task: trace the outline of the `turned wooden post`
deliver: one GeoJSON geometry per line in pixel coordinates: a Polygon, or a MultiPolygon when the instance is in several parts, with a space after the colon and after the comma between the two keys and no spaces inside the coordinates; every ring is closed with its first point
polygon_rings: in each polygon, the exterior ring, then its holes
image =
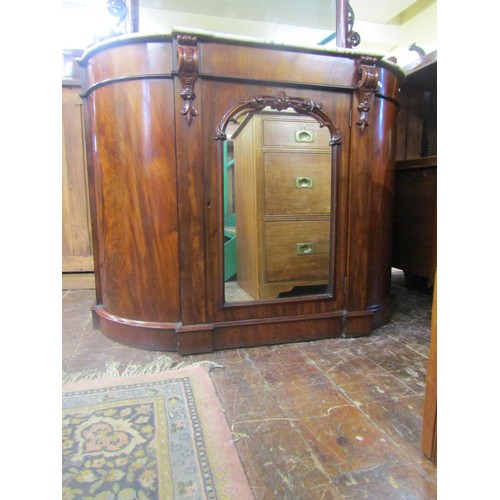
{"type": "Polygon", "coordinates": [[[125,25],[126,33],[135,33],[139,31],[139,0],[126,0],[127,12],[125,21],[125,25]]]}
{"type": "Polygon", "coordinates": [[[348,17],[348,0],[336,0],[336,46],[340,48],[347,48],[348,17]]]}

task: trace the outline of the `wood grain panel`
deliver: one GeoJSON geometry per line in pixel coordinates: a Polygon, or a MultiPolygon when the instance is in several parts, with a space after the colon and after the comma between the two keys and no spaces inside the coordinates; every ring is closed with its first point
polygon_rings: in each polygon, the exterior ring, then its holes
{"type": "Polygon", "coordinates": [[[343,316],[339,313],[328,313],[330,314],[318,315],[296,316],[292,318],[273,318],[266,324],[256,321],[244,321],[232,323],[214,324],[213,349],[219,349],[256,346],[264,344],[274,344],[279,343],[338,337],[342,335],[343,327],[343,316]]]}
{"type": "MultiPolygon", "coordinates": [[[[395,124],[397,109],[396,104],[384,99],[375,98],[368,115],[368,125],[364,130],[353,126],[351,149],[349,233],[348,310],[359,311],[379,306],[390,294],[390,260],[392,244],[392,207],[394,199],[394,159],[396,145],[395,124]],[[357,286],[358,283],[367,283],[364,287],[357,286]]],[[[359,102],[356,93],[352,109],[357,108],[359,102]]]]}
{"type": "Polygon", "coordinates": [[[266,281],[272,282],[293,280],[300,281],[308,285],[310,281],[322,280],[327,283],[328,277],[330,254],[330,220],[302,220],[301,221],[265,222],[265,264],[266,281]],[[299,243],[311,243],[314,247],[311,253],[300,254],[296,251],[299,243]]]}
{"type": "Polygon", "coordinates": [[[419,160],[408,160],[396,163],[396,188],[394,210],[394,224],[392,265],[409,273],[424,277],[432,284],[436,267],[436,236],[437,158],[426,158],[424,165],[419,165],[419,160]]]}
{"type": "Polygon", "coordinates": [[[123,43],[112,46],[104,51],[91,52],[91,59],[87,53],[82,56],[87,64],[85,74],[87,88],[97,83],[104,82],[110,80],[134,76],[161,75],[171,75],[173,67],[172,45],[169,40],[162,43],[123,43]]]}
{"type": "MultiPolygon", "coordinates": [[[[376,98],[371,111],[376,116],[379,123],[371,145],[373,149],[370,158],[371,185],[369,210],[370,214],[370,240],[368,248],[368,268],[369,278],[367,284],[367,306],[371,309],[378,309],[386,299],[391,296],[391,262],[393,223],[393,210],[395,194],[395,169],[397,109],[396,104],[390,101],[376,98]],[[379,130],[384,130],[383,135],[379,130]]],[[[388,315],[381,324],[388,320],[388,315]]]]}
{"type": "Polygon", "coordinates": [[[299,115],[295,120],[294,114],[290,113],[285,115],[287,119],[286,120],[275,117],[264,117],[262,131],[262,145],[265,147],[277,146],[282,147],[286,146],[290,147],[306,149],[327,149],[330,153],[329,143],[330,137],[327,128],[321,128],[319,123],[314,120],[309,120],[299,115]],[[296,138],[296,132],[305,130],[312,133],[312,138],[311,142],[298,142],[296,138]]]}
{"type": "Polygon", "coordinates": [[[263,152],[264,161],[265,195],[265,214],[329,214],[331,206],[331,149],[324,153],[313,154],[295,151],[291,154],[284,152],[263,152]],[[297,180],[307,178],[307,182],[311,182],[311,187],[297,187],[297,180]]]}
{"type": "Polygon", "coordinates": [[[333,64],[332,59],[322,54],[314,53],[301,53],[288,49],[277,47],[273,48],[241,45],[202,41],[201,74],[238,79],[256,80],[267,82],[295,82],[304,86],[313,84],[327,86],[354,87],[357,80],[356,64],[354,60],[346,57],[337,57],[333,64]]]}
{"type": "Polygon", "coordinates": [[[99,243],[99,261],[102,290],[102,304],[108,312],[120,317],[148,321],[177,321],[179,317],[179,275],[178,250],[177,196],[174,123],[172,100],[173,90],[172,81],[134,81],[103,87],[95,91],[91,99],[95,112],[94,147],[95,189],[98,194],[96,201],[97,230],[99,243]]]}
{"type": "MultiPolygon", "coordinates": [[[[176,137],[176,153],[178,188],[178,207],[180,236],[179,249],[181,288],[190,292],[182,294],[182,324],[204,324],[206,320],[206,258],[205,254],[206,228],[205,219],[211,203],[207,198],[205,173],[203,167],[203,152],[197,145],[201,143],[203,127],[203,120],[199,117],[194,117],[190,125],[179,111],[183,103],[180,95],[182,88],[180,82],[176,79],[175,86],[176,113],[175,117],[176,137]]],[[[202,97],[198,95],[194,103],[196,110],[201,108],[203,101],[202,97]]],[[[202,94],[200,81],[196,87],[197,94],[202,94]]]]}
{"type": "Polygon", "coordinates": [[[88,198],[88,190],[83,125],[82,102],[79,96],[80,88],[62,88],[62,272],[94,271],[92,252],[90,214],[88,198]]]}

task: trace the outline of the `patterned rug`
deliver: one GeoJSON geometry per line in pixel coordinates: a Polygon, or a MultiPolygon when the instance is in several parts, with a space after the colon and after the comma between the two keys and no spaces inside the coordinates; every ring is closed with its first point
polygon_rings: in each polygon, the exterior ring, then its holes
{"type": "Polygon", "coordinates": [[[159,374],[79,382],[63,385],[63,499],[94,500],[218,499],[249,499],[253,498],[235,448],[231,434],[208,372],[202,367],[191,367],[159,374]]]}

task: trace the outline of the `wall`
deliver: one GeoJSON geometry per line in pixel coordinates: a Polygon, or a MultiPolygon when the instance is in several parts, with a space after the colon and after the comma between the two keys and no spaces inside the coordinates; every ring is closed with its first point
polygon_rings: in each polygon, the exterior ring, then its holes
{"type": "Polygon", "coordinates": [[[315,45],[333,32],[329,30],[322,30],[304,27],[231,18],[231,19],[221,17],[152,9],[140,8],[140,16],[139,31],[147,33],[156,32],[170,32],[172,27],[188,27],[222,33],[274,40],[280,42],[297,43],[315,45]]]}
{"type": "Polygon", "coordinates": [[[425,0],[419,2],[402,13],[400,17],[400,39],[398,45],[389,51],[388,54],[397,57],[399,66],[404,66],[419,58],[418,53],[409,51],[408,47],[413,43],[422,48],[427,54],[437,49],[437,2],[432,0],[425,0]]]}
{"type": "MultiPolygon", "coordinates": [[[[273,40],[288,43],[298,43],[302,45],[315,45],[333,32],[329,30],[307,28],[274,23],[235,19],[228,19],[213,15],[202,15],[149,8],[140,8],[139,19],[139,28],[141,33],[169,33],[173,27],[188,27],[223,33],[235,34],[273,40]]],[[[364,21],[356,18],[354,29],[361,35],[361,44],[358,48],[364,51],[373,51],[384,54],[396,56],[400,65],[404,66],[418,57],[416,53],[408,51],[408,46],[414,42],[428,52],[436,49],[437,15],[436,0],[419,0],[395,18],[385,23],[364,21]]],[[[62,48],[84,48],[93,43],[96,38],[111,32],[115,19],[107,13],[104,0],[86,0],[87,4],[66,1],[62,3],[62,48]]],[[[327,46],[335,48],[335,40],[327,46]]]]}

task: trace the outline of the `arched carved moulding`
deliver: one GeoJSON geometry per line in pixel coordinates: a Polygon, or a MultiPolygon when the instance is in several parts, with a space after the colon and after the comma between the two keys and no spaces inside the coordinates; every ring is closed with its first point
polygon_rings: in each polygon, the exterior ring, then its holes
{"type": "Polygon", "coordinates": [[[189,127],[191,124],[192,118],[198,115],[198,111],[194,108],[194,101],[196,97],[194,90],[195,81],[198,77],[198,52],[197,37],[193,35],[177,35],[177,42],[178,66],[179,76],[182,87],[180,95],[185,102],[180,114],[184,115],[189,127]]]}
{"type": "Polygon", "coordinates": [[[369,63],[371,62],[369,58],[364,58],[358,68],[358,72],[360,75],[360,79],[356,86],[360,95],[358,108],[359,114],[358,120],[356,121],[356,125],[363,131],[366,126],[368,126],[368,113],[370,110],[373,97],[378,88],[380,73],[379,69],[373,65],[363,64],[364,62],[369,63]]]}
{"type": "Polygon", "coordinates": [[[276,96],[257,96],[239,100],[237,104],[227,111],[219,123],[216,130],[216,140],[224,140],[227,138],[226,133],[226,129],[229,123],[237,121],[239,117],[248,113],[252,113],[259,112],[268,107],[274,110],[281,111],[291,108],[298,113],[307,115],[312,117],[318,121],[321,127],[327,127],[330,133],[330,139],[329,144],[333,146],[341,143],[341,133],[339,128],[332,122],[330,118],[322,109],[321,105],[307,98],[291,97],[287,96],[285,92],[278,92],[276,96]]]}

